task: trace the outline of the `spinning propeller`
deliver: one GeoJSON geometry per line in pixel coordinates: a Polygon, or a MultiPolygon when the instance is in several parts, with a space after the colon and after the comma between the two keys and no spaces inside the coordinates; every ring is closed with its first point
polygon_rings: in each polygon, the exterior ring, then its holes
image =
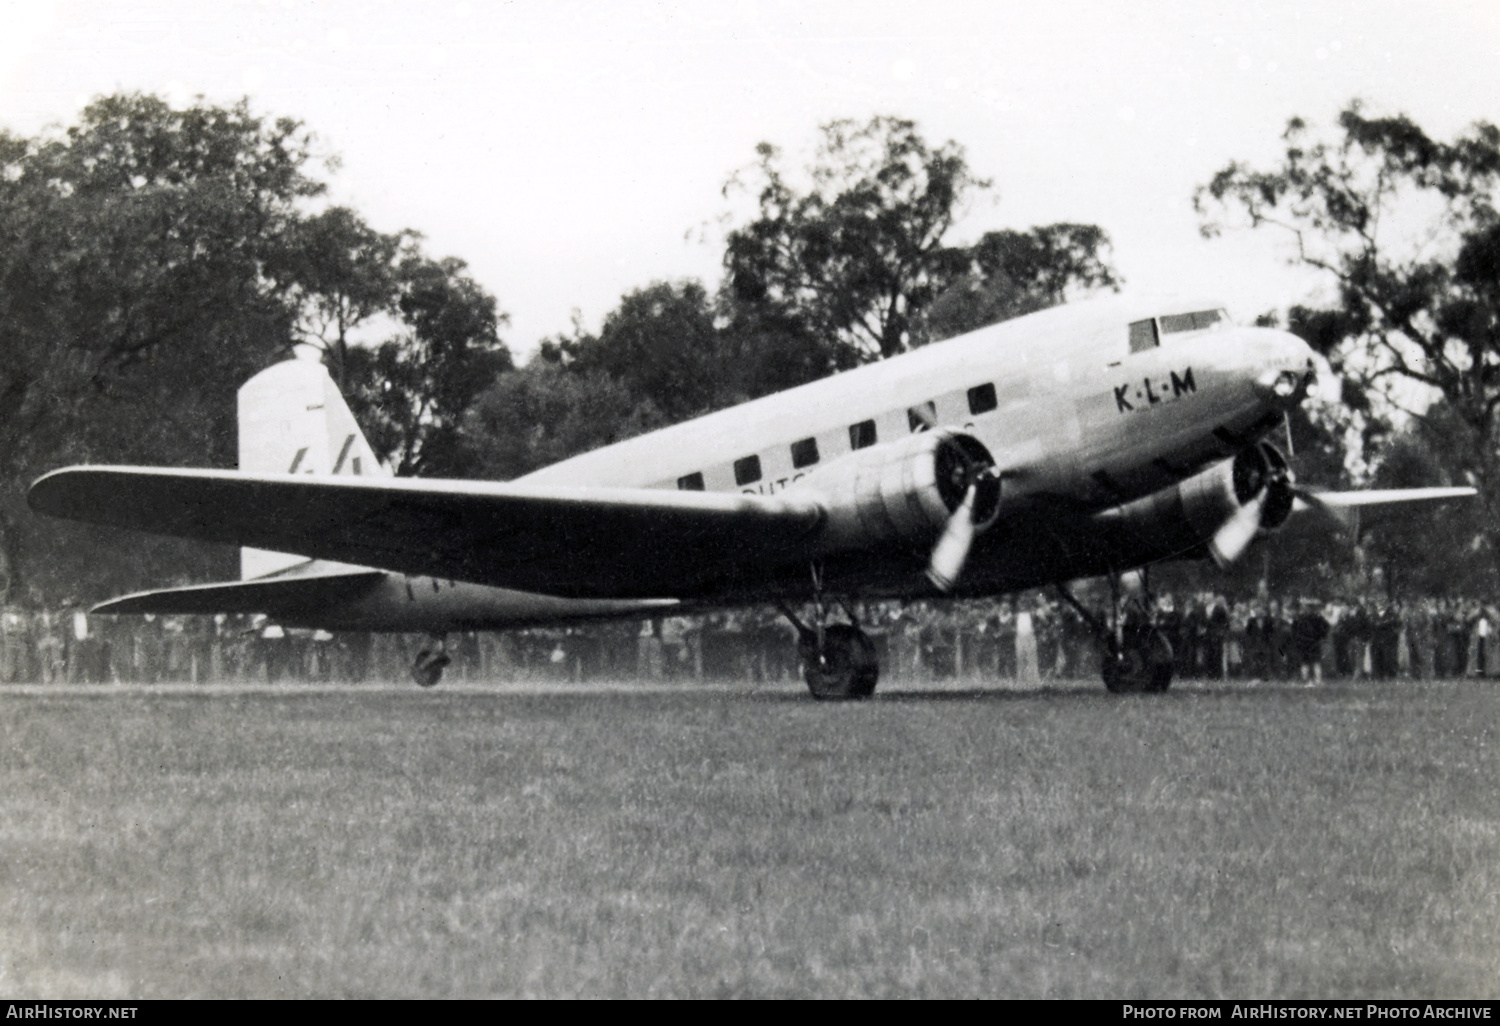
{"type": "Polygon", "coordinates": [[[1276,530],[1295,512],[1313,510],[1332,521],[1352,539],[1358,538],[1361,507],[1380,507],[1442,501],[1475,496],[1473,487],[1443,487],[1347,492],[1315,490],[1298,486],[1285,458],[1275,447],[1264,443],[1237,455],[1233,471],[1234,492],[1241,505],[1217,530],[1207,545],[1212,558],[1223,569],[1239,558],[1260,530],[1276,530]]]}
{"type": "Polygon", "coordinates": [[[1298,498],[1303,498],[1303,492],[1295,487],[1295,478],[1282,454],[1271,445],[1263,444],[1246,450],[1236,457],[1233,472],[1234,493],[1241,505],[1217,530],[1208,544],[1209,553],[1220,568],[1225,568],[1237,560],[1261,530],[1272,530],[1282,525],[1291,513],[1298,498]]]}
{"type": "Polygon", "coordinates": [[[930,555],[926,574],[930,582],[942,593],[951,592],[961,576],[978,531],[993,522],[998,513],[1000,477],[993,462],[980,446],[975,454],[956,442],[940,451],[938,469],[940,490],[946,494],[963,496],[950,515],[930,555]],[[976,518],[976,509],[982,512],[976,518]]]}

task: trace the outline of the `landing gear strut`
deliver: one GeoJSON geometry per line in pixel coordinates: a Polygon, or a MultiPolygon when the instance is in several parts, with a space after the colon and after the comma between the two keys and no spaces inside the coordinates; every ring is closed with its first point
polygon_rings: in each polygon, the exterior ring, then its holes
{"type": "Polygon", "coordinates": [[[451,661],[445,647],[445,634],[432,634],[430,638],[430,643],[419,651],[412,667],[412,677],[418,685],[425,688],[432,687],[440,681],[443,670],[451,661]]]}
{"type": "Polygon", "coordinates": [[[845,700],[868,698],[874,693],[879,676],[879,662],[874,643],[856,623],[852,611],[845,607],[851,623],[825,625],[826,609],[824,605],[820,567],[815,563],[812,568],[814,589],[814,614],[812,626],[804,624],[783,601],[777,605],[798,630],[798,652],[804,668],[804,678],[813,697],[819,700],[845,700]]]}
{"type": "Polygon", "coordinates": [[[1161,693],[1169,688],[1175,667],[1172,647],[1164,633],[1151,624],[1149,611],[1152,600],[1146,591],[1143,601],[1132,598],[1127,601],[1125,609],[1121,611],[1117,580],[1112,579],[1111,625],[1103,623],[1061,584],[1055,585],[1059,594],[1073,606],[1091,627],[1103,645],[1102,675],[1105,686],[1112,693],[1161,693]]]}

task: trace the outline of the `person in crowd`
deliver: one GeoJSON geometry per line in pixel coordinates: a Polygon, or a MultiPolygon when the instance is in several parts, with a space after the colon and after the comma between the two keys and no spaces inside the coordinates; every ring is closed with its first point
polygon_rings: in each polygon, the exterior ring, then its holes
{"type": "Polygon", "coordinates": [[[1371,624],[1371,657],[1372,677],[1376,679],[1393,679],[1398,673],[1401,624],[1399,611],[1393,603],[1383,602],[1377,605],[1371,624]]]}
{"type": "Polygon", "coordinates": [[[1468,676],[1484,676],[1491,657],[1492,637],[1494,622],[1489,618],[1487,610],[1481,604],[1474,602],[1467,619],[1470,627],[1470,651],[1466,672],[1468,676]]]}
{"type": "Polygon", "coordinates": [[[993,630],[995,642],[996,666],[997,675],[1003,679],[1013,679],[1017,672],[1017,637],[1014,601],[1008,598],[1000,602],[993,618],[993,630]]]}
{"type": "Polygon", "coordinates": [[[1354,603],[1346,618],[1346,630],[1345,635],[1349,650],[1348,661],[1350,679],[1357,680],[1370,675],[1370,643],[1373,630],[1373,623],[1364,599],[1360,599],[1354,603]]]}
{"type": "Polygon", "coordinates": [[[1212,595],[1207,613],[1203,645],[1203,669],[1206,676],[1221,679],[1227,678],[1229,667],[1227,655],[1227,645],[1232,625],[1227,602],[1221,595],[1212,595]]]}
{"type": "Polygon", "coordinates": [[[1241,603],[1236,618],[1240,624],[1239,630],[1243,639],[1241,646],[1241,669],[1245,677],[1252,680],[1262,680],[1267,678],[1266,666],[1269,662],[1270,624],[1268,611],[1262,602],[1256,601],[1249,603],[1241,603]]]}
{"type": "Polygon", "coordinates": [[[1174,646],[1176,675],[1182,679],[1191,679],[1203,675],[1203,647],[1207,629],[1207,614],[1203,599],[1199,596],[1192,599],[1183,613],[1179,635],[1181,642],[1180,648],[1174,646]]]}
{"type": "Polygon", "coordinates": [[[1304,683],[1321,684],[1323,677],[1322,656],[1324,641],[1330,630],[1330,625],[1319,610],[1318,605],[1314,600],[1303,600],[1302,607],[1290,627],[1290,638],[1300,678],[1304,683]]]}
{"type": "Polygon", "coordinates": [[[1285,604],[1278,600],[1273,600],[1270,607],[1271,627],[1271,660],[1270,677],[1279,680],[1288,680],[1296,676],[1299,660],[1293,649],[1291,630],[1294,613],[1294,607],[1289,603],[1285,604]]]}
{"type": "Polygon", "coordinates": [[[1182,662],[1183,629],[1184,625],[1182,612],[1171,594],[1164,593],[1159,596],[1156,604],[1155,617],[1156,626],[1160,630],[1171,648],[1176,666],[1180,669],[1182,662]]]}
{"type": "Polygon", "coordinates": [[[1445,678],[1454,678],[1464,674],[1468,645],[1468,627],[1461,602],[1454,598],[1448,598],[1445,603],[1442,624],[1445,637],[1444,652],[1445,658],[1441,676],[1445,678]]]}
{"type": "Polygon", "coordinates": [[[1019,608],[1015,618],[1016,630],[1016,642],[1017,680],[1024,682],[1034,682],[1040,678],[1039,654],[1036,633],[1035,620],[1031,609],[1023,606],[1019,608]]]}

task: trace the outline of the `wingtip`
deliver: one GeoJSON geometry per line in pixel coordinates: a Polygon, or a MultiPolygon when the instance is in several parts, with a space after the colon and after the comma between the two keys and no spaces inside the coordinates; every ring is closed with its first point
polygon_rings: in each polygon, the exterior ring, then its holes
{"type": "Polygon", "coordinates": [[[45,473],[32,482],[27,490],[26,499],[28,507],[34,512],[46,515],[60,516],[58,500],[61,494],[59,483],[67,479],[78,467],[68,467],[58,469],[45,473]]]}

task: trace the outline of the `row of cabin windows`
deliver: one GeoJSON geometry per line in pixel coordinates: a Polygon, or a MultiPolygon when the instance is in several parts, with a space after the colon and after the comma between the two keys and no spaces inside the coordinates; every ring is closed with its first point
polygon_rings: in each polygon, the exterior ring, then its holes
{"type": "MultiPolygon", "coordinates": [[[[967,390],[969,413],[976,415],[992,411],[999,405],[994,384],[986,383],[967,390]]],[[[803,469],[819,462],[820,456],[816,438],[810,437],[792,443],[790,450],[794,469],[803,469]]],[[[761,460],[757,454],[734,461],[733,470],[736,486],[743,486],[755,483],[762,478],[761,460]]],[[[909,429],[914,433],[937,426],[936,401],[928,401],[908,410],[909,429]]],[[[875,421],[870,419],[849,426],[848,430],[851,449],[857,450],[875,445],[878,439],[875,421]]],[[[705,485],[702,473],[696,472],[677,479],[678,490],[704,490],[705,485]]]]}
{"type": "MultiPolygon", "coordinates": [[[[1207,310],[1145,319],[1128,325],[1131,353],[1137,353],[1159,346],[1161,335],[1215,327],[1225,319],[1221,310],[1207,310]]],[[[970,415],[978,415],[995,410],[998,406],[997,390],[991,382],[968,389],[967,398],[970,415]]],[[[916,433],[937,426],[936,401],[928,401],[907,410],[910,432],[916,433]]],[[[820,457],[816,439],[810,437],[791,444],[793,469],[801,469],[819,463],[820,457]]],[[[736,485],[741,486],[756,483],[763,476],[758,454],[736,460],[733,466],[736,485]]],[[[850,445],[853,450],[874,446],[878,440],[874,419],[848,426],[850,445]]],[[[678,488],[684,490],[704,490],[704,476],[699,472],[678,478],[678,488]]]]}

